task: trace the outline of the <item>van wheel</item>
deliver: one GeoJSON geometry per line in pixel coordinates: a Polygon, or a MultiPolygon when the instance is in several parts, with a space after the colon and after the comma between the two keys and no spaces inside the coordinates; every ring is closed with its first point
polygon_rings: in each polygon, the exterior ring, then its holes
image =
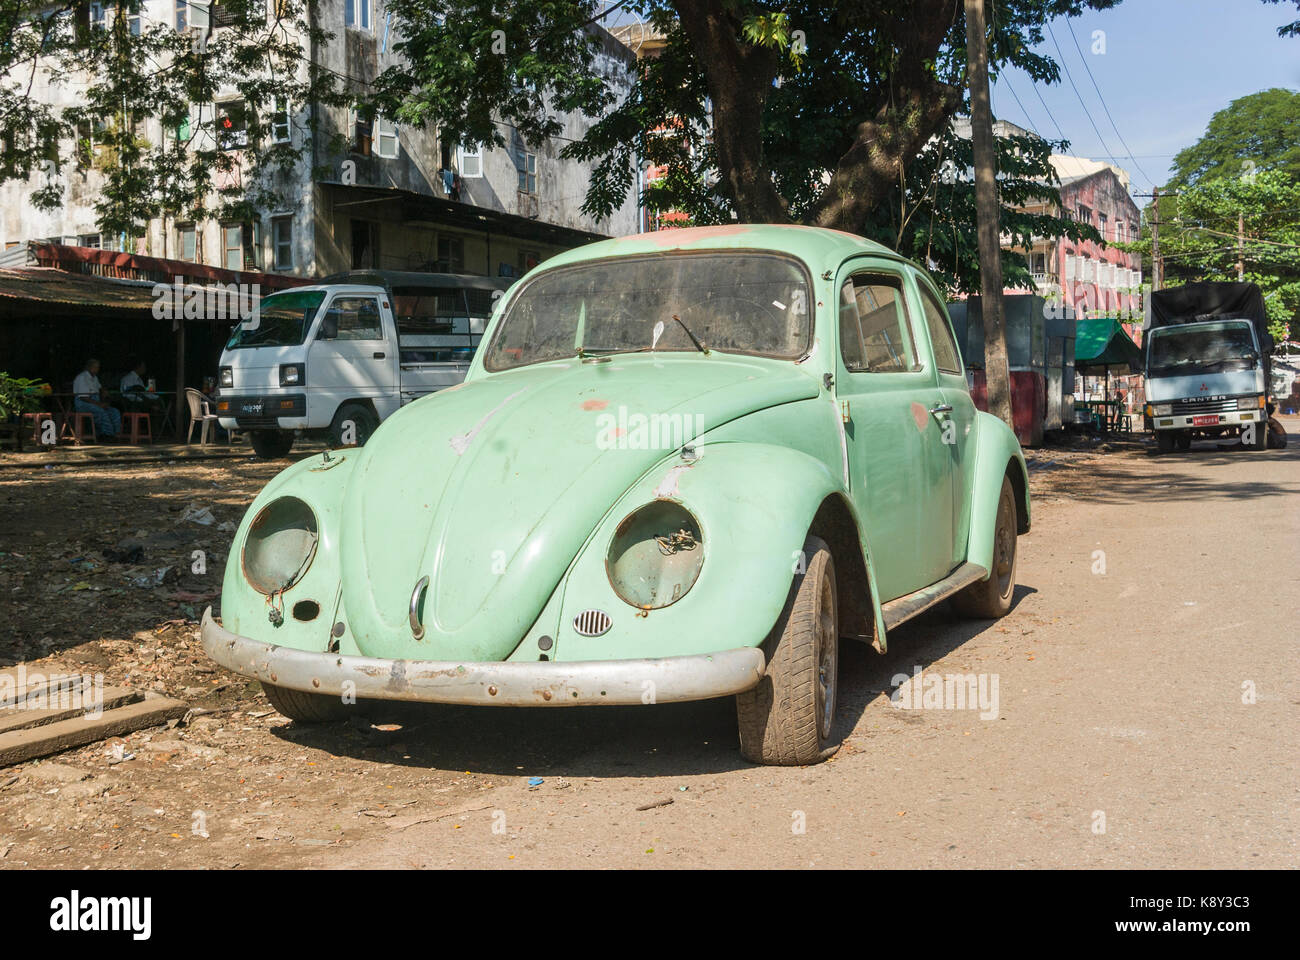
{"type": "Polygon", "coordinates": [[[359,403],[350,402],[342,405],[337,411],[329,431],[330,442],[332,447],[363,446],[378,427],[378,419],[368,407],[359,403]]]}
{"type": "Polygon", "coordinates": [[[1174,451],[1177,439],[1173,431],[1165,430],[1156,432],[1157,451],[1162,454],[1170,453],[1174,451]]]}
{"type": "Polygon", "coordinates": [[[347,715],[348,708],[340,697],[316,693],[310,693],[264,683],[262,687],[272,707],[282,715],[294,721],[306,723],[320,723],[340,719],[347,715]]]}
{"type": "Polygon", "coordinates": [[[294,434],[278,430],[252,430],[250,434],[250,440],[255,453],[259,458],[271,460],[283,458],[287,456],[294,442],[294,434]]]}
{"type": "Polygon", "coordinates": [[[765,674],[756,687],[736,696],[741,755],[752,762],[771,765],[804,765],[819,762],[835,752],[830,742],[838,682],[838,642],[837,597],[833,559],[825,541],[809,535],[804,545],[805,573],[796,576],[781,615],[763,646],[768,658],[765,674]]]}
{"type": "Polygon", "coordinates": [[[957,611],[965,616],[982,619],[998,619],[1010,611],[1016,581],[1017,547],[1016,509],[1013,489],[1009,478],[1004,477],[999,498],[994,531],[993,568],[987,580],[974,583],[953,596],[952,601],[957,611]]]}

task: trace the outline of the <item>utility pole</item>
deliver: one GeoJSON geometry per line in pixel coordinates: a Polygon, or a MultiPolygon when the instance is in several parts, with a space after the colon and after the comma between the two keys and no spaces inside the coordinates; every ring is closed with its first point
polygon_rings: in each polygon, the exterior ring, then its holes
{"type": "Polygon", "coordinates": [[[1238,224],[1238,251],[1237,276],[1239,282],[1244,280],[1244,213],[1239,211],[1238,224]]]}
{"type": "Polygon", "coordinates": [[[1153,186],[1153,213],[1151,225],[1152,235],[1152,291],[1159,291],[1161,287],[1163,265],[1159,254],[1159,226],[1160,222],[1159,207],[1159,186],[1153,186]]]}
{"type": "Polygon", "coordinates": [[[972,138],[975,184],[979,265],[981,280],[981,303],[985,345],[985,369],[988,411],[1013,427],[1009,374],[1006,346],[1000,258],[1000,204],[996,180],[994,143],[988,73],[984,0],[964,0],[966,19],[968,78],[971,101],[972,138]]]}

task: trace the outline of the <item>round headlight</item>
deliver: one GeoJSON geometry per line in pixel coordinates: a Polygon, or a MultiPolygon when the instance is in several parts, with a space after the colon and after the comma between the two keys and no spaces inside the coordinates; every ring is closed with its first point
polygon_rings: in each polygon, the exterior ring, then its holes
{"type": "Polygon", "coordinates": [[[242,555],[243,572],[249,583],[262,594],[270,595],[288,589],[305,574],[314,556],[319,541],[315,514],[306,503],[296,497],[282,497],[271,502],[258,513],[250,526],[242,555]]]}
{"type": "Polygon", "coordinates": [[[620,523],[611,542],[606,559],[607,575],[615,591],[624,602],[642,609],[655,609],[671,605],[687,593],[698,579],[704,557],[704,546],[698,521],[689,511],[673,501],[658,500],[641,507],[630,514],[620,523]]]}

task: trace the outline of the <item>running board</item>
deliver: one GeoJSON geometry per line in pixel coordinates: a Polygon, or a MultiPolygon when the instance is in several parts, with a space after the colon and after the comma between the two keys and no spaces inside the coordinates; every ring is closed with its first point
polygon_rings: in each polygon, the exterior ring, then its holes
{"type": "Polygon", "coordinates": [[[881,608],[886,630],[891,630],[973,583],[985,579],[989,573],[985,567],[969,562],[965,562],[945,578],[929,586],[887,602],[881,608]]]}

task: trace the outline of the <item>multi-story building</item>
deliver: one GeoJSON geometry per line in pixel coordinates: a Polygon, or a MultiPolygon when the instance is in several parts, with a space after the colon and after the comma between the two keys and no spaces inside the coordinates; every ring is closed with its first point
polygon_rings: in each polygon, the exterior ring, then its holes
{"type": "MultiPolygon", "coordinates": [[[[46,184],[46,173],[0,185],[0,238],[8,249],[35,240],[112,249],[233,269],[316,276],[362,267],[517,276],[551,254],[599,238],[638,230],[638,198],[630,194],[613,214],[600,222],[580,212],[592,165],[558,156],[565,142],[582,138],[592,121],[579,113],[557,113],[562,135],[541,143],[526,143],[513,128],[502,123],[505,149],[447,142],[437,130],[401,125],[381,116],[369,122],[347,107],[291,103],[279,97],[248,105],[231,89],[211,102],[193,105],[193,124],[216,118],[222,125],[220,148],[238,153],[247,146],[246,111],[256,111],[276,143],[294,144],[304,154],[290,172],[271,173],[279,203],[247,220],[155,218],[139,238],[101,236],[93,206],[105,179],[96,166],[92,132],[85,161],[63,166],[63,205],[53,211],[37,211],[27,199],[33,190],[46,184]],[[313,119],[318,130],[308,138],[313,119]]],[[[396,62],[396,27],[382,0],[321,0],[304,8],[312,25],[335,35],[326,44],[302,38],[304,76],[311,62],[343,78],[359,94],[385,69],[396,62]]],[[[222,30],[239,28],[223,18],[220,1],[144,0],[140,20],[163,23],[203,40],[222,30]]],[[[618,91],[630,85],[635,54],[595,24],[590,28],[601,41],[597,67],[618,91]]],[[[73,104],[77,85],[38,74],[31,95],[57,106],[73,104]]],[[[160,120],[141,123],[139,133],[152,144],[191,137],[188,129],[163,131],[160,120]]],[[[249,167],[242,159],[233,173],[215,176],[215,187],[239,186],[249,167]]],[[[99,17],[115,15],[93,3],[99,17]]]]}

